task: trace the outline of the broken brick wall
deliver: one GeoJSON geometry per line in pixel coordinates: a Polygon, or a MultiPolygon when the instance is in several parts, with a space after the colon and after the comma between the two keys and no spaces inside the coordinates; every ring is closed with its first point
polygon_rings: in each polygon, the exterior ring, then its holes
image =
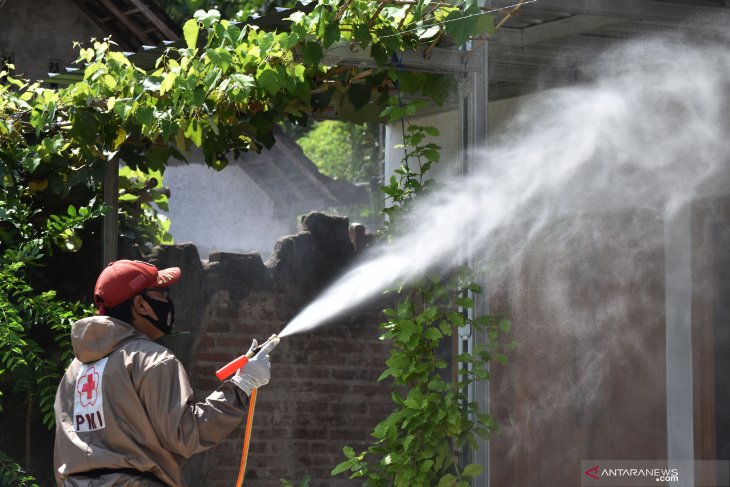
{"type": "MultiPolygon", "coordinates": [[[[371,429],[392,410],[389,390],[375,381],[385,367],[388,349],[379,339],[382,303],[372,303],[308,333],[286,337],[271,354],[272,381],[261,390],[257,400],[246,478],[246,486],[277,486],[283,478],[295,483],[308,475],[317,486],[354,485],[345,476],[331,477],[329,472],[344,459],[341,450],[346,444],[360,449],[369,442],[371,429]]],[[[202,399],[219,385],[214,373],[222,365],[247,351],[253,338],[263,341],[273,333],[277,333],[336,276],[357,258],[347,219],[311,214],[305,217],[299,232],[278,242],[270,259],[265,264],[258,254],[212,254],[207,264],[202,264],[196,248],[190,244],[158,248],[150,261],[160,266],[180,266],[184,276],[173,290],[176,309],[176,330],[183,333],[164,339],[185,365],[198,398],[202,399]]],[[[192,458],[186,467],[188,485],[229,486],[236,482],[243,440],[242,425],[222,444],[192,458]]]]}

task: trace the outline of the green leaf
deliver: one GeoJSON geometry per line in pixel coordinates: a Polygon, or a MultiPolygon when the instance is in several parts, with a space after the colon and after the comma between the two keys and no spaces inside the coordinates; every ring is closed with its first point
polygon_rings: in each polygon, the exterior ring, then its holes
{"type": "Polygon", "coordinates": [[[244,90],[247,94],[255,85],[255,78],[249,75],[237,73],[231,75],[230,78],[235,84],[239,88],[244,90]]]}
{"type": "Polygon", "coordinates": [[[424,335],[427,339],[435,341],[440,340],[443,336],[441,332],[436,328],[431,327],[431,328],[426,329],[424,335]]]}
{"type": "Polygon", "coordinates": [[[265,53],[269,52],[275,41],[275,37],[273,33],[267,32],[260,35],[258,39],[259,48],[262,53],[265,53]]]}
{"type": "Polygon", "coordinates": [[[511,321],[507,319],[500,319],[498,323],[499,328],[502,332],[507,333],[510,331],[511,327],[511,321]]]}
{"type": "Polygon", "coordinates": [[[480,475],[483,471],[482,465],[476,464],[470,464],[463,468],[462,475],[464,477],[476,477],[480,475]]]}
{"type": "Polygon", "coordinates": [[[187,45],[190,50],[196,47],[199,33],[199,25],[197,19],[190,19],[185,22],[183,28],[183,34],[187,45]]]}
{"type": "Polygon", "coordinates": [[[326,49],[339,40],[341,34],[339,22],[326,22],[324,30],[324,34],[322,38],[323,45],[326,49]]]}
{"type": "Polygon", "coordinates": [[[321,46],[316,42],[305,42],[301,47],[302,60],[304,64],[312,66],[317,66],[319,63],[323,55],[323,51],[321,46]]]}
{"type": "Polygon", "coordinates": [[[131,99],[128,98],[124,99],[116,100],[113,107],[113,112],[121,118],[123,122],[126,122],[133,109],[134,104],[131,99]]]}
{"type": "Polygon", "coordinates": [[[163,80],[160,85],[160,95],[164,95],[167,91],[168,92],[173,88],[177,75],[175,72],[169,71],[165,76],[163,80]]]}
{"type": "Polygon", "coordinates": [[[281,81],[279,77],[276,72],[270,69],[264,69],[263,71],[259,72],[258,81],[261,87],[273,95],[277,93],[281,87],[281,81]]]}
{"type": "Polygon", "coordinates": [[[214,50],[208,49],[208,55],[212,56],[211,60],[213,64],[219,67],[224,71],[233,63],[233,58],[231,54],[227,49],[223,48],[218,48],[214,50]]]}
{"type": "Polygon", "coordinates": [[[219,135],[220,133],[218,125],[216,121],[216,117],[209,117],[207,120],[209,126],[211,130],[215,135],[219,135]]]}
{"type": "Polygon", "coordinates": [[[138,108],[135,112],[134,117],[142,126],[148,130],[154,124],[155,118],[155,110],[151,107],[145,106],[138,108]]]}
{"type": "Polygon", "coordinates": [[[476,17],[476,22],[474,27],[475,35],[492,34],[496,31],[494,21],[494,17],[491,15],[480,15],[476,17]]]}
{"type": "Polygon", "coordinates": [[[353,33],[355,41],[359,43],[361,48],[367,47],[370,43],[372,39],[370,31],[366,25],[359,24],[355,24],[353,28],[353,33]]]}
{"type": "Polygon", "coordinates": [[[98,135],[99,121],[93,112],[86,110],[81,110],[72,118],[72,127],[70,131],[71,136],[80,142],[85,143],[93,141],[96,137],[98,135]]]}
{"type": "Polygon", "coordinates": [[[189,124],[184,134],[188,138],[198,147],[202,147],[202,124],[196,119],[192,119],[189,124]]]}
{"type": "Polygon", "coordinates": [[[298,43],[300,39],[299,33],[297,32],[291,31],[286,38],[286,42],[284,43],[283,44],[286,49],[291,49],[295,47],[298,43]]]}
{"type": "Polygon", "coordinates": [[[443,321],[439,323],[439,328],[442,333],[446,336],[451,336],[452,331],[452,327],[451,326],[448,322],[443,321]]]}
{"type": "Polygon", "coordinates": [[[119,148],[126,140],[127,139],[127,135],[126,131],[122,128],[119,128],[117,135],[112,145],[113,149],[115,150],[119,148]]]}
{"type": "Polygon", "coordinates": [[[105,87],[110,91],[114,90],[117,86],[117,82],[115,78],[109,74],[105,74],[102,78],[102,82],[105,87]]]}
{"type": "Polygon", "coordinates": [[[22,160],[22,165],[25,170],[29,173],[33,173],[37,169],[41,163],[41,158],[36,153],[32,153],[26,155],[22,160]]]}
{"type": "Polygon", "coordinates": [[[455,485],[456,481],[456,477],[452,474],[446,474],[439,480],[438,487],[452,487],[455,485]]]}
{"type": "Polygon", "coordinates": [[[455,44],[460,45],[467,41],[473,34],[474,28],[476,21],[476,17],[464,18],[465,14],[457,10],[451,12],[444,20],[446,21],[444,25],[445,30],[450,37],[451,37],[455,44]]]}
{"type": "Polygon", "coordinates": [[[427,472],[433,467],[434,463],[433,459],[429,459],[422,462],[419,466],[419,471],[422,472],[427,472]]]}
{"type": "Polygon", "coordinates": [[[425,41],[430,39],[434,37],[439,34],[440,30],[440,25],[434,25],[423,28],[416,29],[416,35],[420,41],[425,41]]]}
{"type": "Polygon", "coordinates": [[[390,424],[385,421],[383,421],[376,426],[372,434],[376,438],[383,438],[387,435],[388,431],[391,427],[390,424]]]}
{"type": "Polygon", "coordinates": [[[379,44],[374,43],[370,45],[370,53],[371,57],[375,60],[378,66],[385,66],[389,62],[390,58],[390,52],[383,46],[379,44]]]}
{"type": "Polygon", "coordinates": [[[348,100],[352,103],[356,110],[358,110],[364,106],[370,101],[371,91],[370,87],[366,85],[354,84],[349,87],[348,93],[348,100]]]}
{"type": "Polygon", "coordinates": [[[202,23],[205,28],[211,28],[212,24],[219,21],[221,17],[221,15],[219,11],[215,9],[211,9],[207,11],[203,10],[199,10],[194,13],[194,19],[202,23]]]}
{"type": "Polygon", "coordinates": [[[138,201],[140,197],[137,195],[129,193],[126,193],[119,196],[118,199],[121,202],[133,202],[138,201]]]}
{"type": "Polygon", "coordinates": [[[395,369],[391,368],[388,368],[378,377],[377,381],[379,382],[385,379],[390,376],[396,376],[395,369]]]}
{"type": "Polygon", "coordinates": [[[352,466],[354,466],[357,462],[357,458],[351,458],[336,466],[331,472],[331,475],[334,476],[338,475],[346,471],[350,470],[352,466]]]}

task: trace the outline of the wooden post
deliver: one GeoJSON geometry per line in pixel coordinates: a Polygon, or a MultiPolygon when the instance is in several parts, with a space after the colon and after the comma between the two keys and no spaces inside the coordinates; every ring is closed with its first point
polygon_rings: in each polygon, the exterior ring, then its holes
{"type": "Polygon", "coordinates": [[[118,249],[118,213],[119,159],[115,157],[106,163],[105,175],[103,189],[105,205],[111,208],[111,212],[104,216],[102,232],[102,268],[117,259],[118,249]]]}

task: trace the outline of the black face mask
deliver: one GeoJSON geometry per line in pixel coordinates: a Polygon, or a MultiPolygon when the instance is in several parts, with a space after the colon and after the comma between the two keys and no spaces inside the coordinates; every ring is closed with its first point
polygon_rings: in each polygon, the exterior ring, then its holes
{"type": "Polygon", "coordinates": [[[158,318],[156,320],[149,316],[145,316],[155,327],[165,334],[169,334],[172,330],[174,322],[174,306],[172,301],[168,296],[168,301],[160,301],[143,295],[146,301],[154,311],[158,318]]]}

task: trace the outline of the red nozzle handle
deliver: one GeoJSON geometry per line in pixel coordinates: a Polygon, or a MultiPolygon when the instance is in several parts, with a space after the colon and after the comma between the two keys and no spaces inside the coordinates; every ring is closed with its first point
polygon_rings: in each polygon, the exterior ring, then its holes
{"type": "Polygon", "coordinates": [[[226,379],[242,367],[249,361],[249,357],[245,354],[235,359],[221,368],[216,372],[216,375],[221,381],[226,379]]]}

